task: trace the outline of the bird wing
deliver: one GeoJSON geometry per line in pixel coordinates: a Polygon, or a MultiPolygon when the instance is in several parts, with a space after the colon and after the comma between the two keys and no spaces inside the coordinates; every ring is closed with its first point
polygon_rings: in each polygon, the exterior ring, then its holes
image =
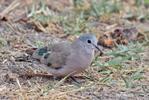
{"type": "Polygon", "coordinates": [[[70,54],[71,48],[71,43],[69,42],[64,42],[60,43],[54,44],[48,47],[39,48],[36,52],[35,50],[36,55],[38,55],[38,57],[40,56],[39,60],[40,58],[40,61],[41,63],[47,65],[47,66],[52,68],[57,69],[61,68],[64,64],[65,65],[67,58],[70,54]]]}
{"type": "Polygon", "coordinates": [[[32,57],[35,59],[40,60],[42,56],[50,50],[51,49],[47,46],[43,47],[37,49],[33,52],[32,57]]]}

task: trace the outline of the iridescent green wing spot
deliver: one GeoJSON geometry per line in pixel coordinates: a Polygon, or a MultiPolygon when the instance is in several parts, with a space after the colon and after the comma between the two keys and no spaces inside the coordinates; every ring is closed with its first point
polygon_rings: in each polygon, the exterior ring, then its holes
{"type": "Polygon", "coordinates": [[[50,53],[48,53],[44,55],[44,59],[47,59],[49,57],[50,53]]]}
{"type": "Polygon", "coordinates": [[[41,56],[45,53],[47,52],[47,47],[45,47],[40,49],[39,50],[38,55],[41,56]]]}

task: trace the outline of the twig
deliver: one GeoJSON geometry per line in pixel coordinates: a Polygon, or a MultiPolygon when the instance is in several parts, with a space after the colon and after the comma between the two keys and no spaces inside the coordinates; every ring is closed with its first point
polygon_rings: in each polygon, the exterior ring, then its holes
{"type": "Polygon", "coordinates": [[[26,73],[21,73],[20,76],[31,77],[43,77],[50,78],[54,76],[47,74],[38,74],[26,73]]]}
{"type": "Polygon", "coordinates": [[[21,3],[17,1],[19,0],[16,0],[14,1],[5,9],[0,13],[0,17],[2,18],[6,16],[6,14],[7,14],[12,10],[19,6],[20,4],[21,3]]]}
{"type": "MultiPolygon", "coordinates": [[[[39,74],[27,73],[22,73],[21,72],[20,77],[22,76],[29,77],[44,77],[49,78],[53,77],[53,75],[47,74],[43,74],[37,73],[39,74]]],[[[86,79],[86,76],[78,75],[73,77],[77,78],[86,79]]]]}

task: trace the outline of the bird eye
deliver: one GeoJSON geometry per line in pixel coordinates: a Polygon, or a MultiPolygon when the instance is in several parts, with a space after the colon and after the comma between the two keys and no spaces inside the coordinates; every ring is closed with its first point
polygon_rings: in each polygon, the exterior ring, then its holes
{"type": "Polygon", "coordinates": [[[87,40],[88,43],[91,43],[91,40],[87,40]]]}

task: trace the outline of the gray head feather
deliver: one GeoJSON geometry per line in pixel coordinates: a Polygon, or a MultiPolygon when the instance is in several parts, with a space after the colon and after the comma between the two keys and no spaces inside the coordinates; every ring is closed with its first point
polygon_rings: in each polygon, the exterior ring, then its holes
{"type": "Polygon", "coordinates": [[[96,45],[97,45],[97,39],[93,34],[87,33],[89,34],[84,34],[79,37],[79,40],[83,41],[81,42],[90,42],[96,45]],[[88,40],[89,40],[90,41],[88,41],[88,40]]]}
{"type": "Polygon", "coordinates": [[[89,34],[84,34],[79,37],[78,41],[82,42],[83,45],[88,48],[95,49],[95,48],[99,50],[100,50],[97,44],[98,41],[96,37],[92,34],[88,33],[89,34]]]}

